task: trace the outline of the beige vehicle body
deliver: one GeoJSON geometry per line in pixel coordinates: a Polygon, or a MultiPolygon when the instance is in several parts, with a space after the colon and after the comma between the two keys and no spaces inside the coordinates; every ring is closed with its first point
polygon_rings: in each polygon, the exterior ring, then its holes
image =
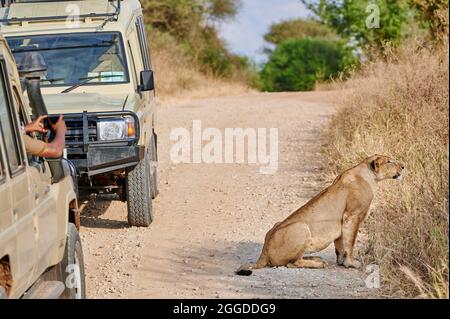
{"type": "MultiPolygon", "coordinates": [[[[46,35],[49,44],[55,36],[65,40],[72,35],[85,39],[88,47],[95,37],[111,37],[96,45],[100,47],[104,43],[116,41],[115,47],[107,51],[73,83],[66,78],[42,82],[42,93],[50,115],[64,114],[68,125],[67,145],[75,142],[76,146],[68,147],[68,157],[77,167],[79,174],[80,191],[97,192],[116,192],[123,201],[128,201],[128,211],[130,226],[148,226],[151,221],[151,199],[157,196],[156,170],[157,158],[156,154],[155,113],[153,74],[147,43],[141,5],[138,0],[30,1],[15,1],[8,7],[0,9],[0,19],[6,19],[0,26],[0,30],[7,39],[19,64],[19,52],[21,47],[30,43],[39,48],[39,39],[46,35]],[[125,146],[118,137],[101,144],[102,134],[98,123],[106,111],[106,118],[112,119],[129,117],[134,125],[125,137],[125,146]],[[84,132],[83,112],[87,112],[89,117],[86,121],[88,128],[84,132]],[[108,115],[110,112],[129,112],[124,115],[108,115]],[[78,124],[72,124],[71,115],[76,120],[78,124]],[[151,194],[150,199],[146,198],[146,192],[151,194]],[[134,170],[140,162],[141,166],[134,170]]],[[[48,51],[41,51],[49,67],[49,73],[56,74],[61,65],[78,70],[83,69],[89,61],[84,60],[84,52],[95,51],[90,47],[83,51],[73,51],[75,56],[69,56],[56,67],[48,51]]]]}
{"type": "Polygon", "coordinates": [[[7,298],[18,298],[23,296],[49,268],[58,264],[62,261],[65,249],[69,220],[78,225],[77,201],[70,175],[64,178],[57,183],[52,183],[52,176],[47,162],[34,159],[26,154],[22,137],[20,126],[30,121],[28,104],[23,98],[19,78],[14,59],[4,38],[0,34],[0,125],[1,136],[0,144],[0,294],[7,298]]]}

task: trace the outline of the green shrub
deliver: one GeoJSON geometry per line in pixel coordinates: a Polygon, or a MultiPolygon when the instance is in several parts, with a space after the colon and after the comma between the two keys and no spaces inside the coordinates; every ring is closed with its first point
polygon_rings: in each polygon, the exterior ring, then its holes
{"type": "Polygon", "coordinates": [[[323,81],[335,77],[346,70],[357,61],[352,54],[351,49],[346,46],[344,42],[337,40],[316,39],[312,38],[306,38],[301,40],[288,40],[280,44],[271,55],[268,62],[264,67],[261,73],[261,78],[263,90],[272,92],[277,91],[300,91],[313,90],[317,81],[323,81]]]}
{"type": "MultiPolygon", "coordinates": [[[[414,9],[411,4],[411,0],[380,0],[376,1],[358,0],[333,1],[325,0],[301,0],[319,19],[322,23],[328,26],[337,32],[340,37],[356,41],[359,46],[363,48],[367,45],[381,49],[386,41],[388,41],[394,44],[399,44],[401,40],[410,34],[414,25],[414,9]],[[372,18],[379,18],[379,26],[369,27],[365,23],[369,21],[375,22],[372,18]],[[379,8],[379,13],[374,9],[379,8]]],[[[424,0],[427,1],[435,1],[433,0],[424,0]]]]}

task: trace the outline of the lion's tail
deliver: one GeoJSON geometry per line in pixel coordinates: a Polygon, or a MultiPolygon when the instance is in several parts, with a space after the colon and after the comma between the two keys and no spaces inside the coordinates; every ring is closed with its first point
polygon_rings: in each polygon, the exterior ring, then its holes
{"type": "Polygon", "coordinates": [[[251,270],[255,269],[257,264],[255,263],[248,263],[250,264],[245,264],[239,267],[235,272],[237,275],[244,276],[249,276],[254,272],[251,270]]]}
{"type": "Polygon", "coordinates": [[[261,259],[256,263],[252,263],[244,264],[235,271],[236,274],[242,276],[250,276],[253,272],[253,270],[263,268],[267,266],[267,262],[265,260],[261,260],[261,259]]]}

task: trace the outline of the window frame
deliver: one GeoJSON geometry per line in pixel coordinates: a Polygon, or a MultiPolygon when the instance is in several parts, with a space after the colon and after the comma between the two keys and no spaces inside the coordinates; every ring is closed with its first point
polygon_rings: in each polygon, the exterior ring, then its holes
{"type": "MultiPolygon", "coordinates": [[[[23,143],[19,133],[20,131],[17,120],[14,103],[12,98],[11,89],[11,84],[9,80],[9,74],[7,70],[7,66],[6,61],[3,55],[0,55],[0,83],[3,79],[3,84],[0,84],[4,86],[5,95],[6,99],[6,109],[10,118],[13,128],[14,132],[12,132],[17,150],[19,162],[18,168],[13,171],[10,164],[4,165],[8,167],[9,176],[13,178],[19,175],[25,171],[25,161],[26,157],[23,151],[23,143]]],[[[0,121],[0,128],[2,143],[3,145],[7,145],[6,144],[3,132],[4,130],[0,121]]],[[[5,154],[8,159],[8,150],[5,149],[5,154]]]]}
{"type": "Polygon", "coordinates": [[[143,62],[144,70],[152,70],[152,68],[150,56],[148,43],[147,38],[145,34],[145,25],[143,20],[143,16],[138,16],[136,19],[136,27],[141,54],[143,62]]]}
{"type": "Polygon", "coordinates": [[[139,85],[138,75],[138,71],[137,71],[135,59],[132,48],[131,49],[131,44],[129,40],[127,40],[127,46],[129,55],[132,66],[133,71],[132,69],[133,75],[132,73],[133,81],[137,84],[135,85],[139,85]]]}
{"type": "MultiPolygon", "coordinates": [[[[66,33],[44,34],[30,35],[29,37],[51,36],[74,35],[94,35],[98,33],[103,34],[118,34],[120,39],[120,48],[123,54],[123,61],[127,80],[118,82],[89,82],[82,85],[85,86],[112,85],[120,85],[127,84],[131,83],[131,80],[129,72],[129,68],[128,63],[126,57],[126,53],[123,33],[119,31],[101,31],[99,32],[82,32],[66,33]]],[[[76,84],[70,84],[64,83],[66,84],[42,84],[41,87],[43,88],[66,87],[70,87],[76,84]]],[[[22,38],[26,36],[12,35],[14,36],[7,36],[6,40],[22,38]]],[[[12,51],[12,52],[14,56],[14,51],[12,51]]]]}

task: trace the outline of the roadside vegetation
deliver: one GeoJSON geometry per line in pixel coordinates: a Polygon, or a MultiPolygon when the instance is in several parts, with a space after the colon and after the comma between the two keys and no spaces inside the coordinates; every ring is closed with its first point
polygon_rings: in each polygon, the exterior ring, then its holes
{"type": "MultiPolygon", "coordinates": [[[[371,35],[369,30],[356,30],[344,25],[336,26],[332,15],[354,11],[340,7],[329,9],[321,8],[315,12],[326,12],[326,22],[342,36],[359,35],[367,61],[351,73],[347,81],[335,83],[337,87],[346,89],[350,92],[342,102],[343,106],[334,118],[327,133],[329,141],[325,151],[328,161],[328,172],[331,176],[357,163],[365,157],[376,153],[389,155],[405,163],[406,170],[403,183],[393,181],[382,184],[371,213],[364,226],[364,248],[361,256],[365,264],[379,264],[382,281],[382,292],[384,296],[432,298],[449,298],[449,261],[448,257],[449,225],[448,186],[449,180],[448,154],[449,140],[449,116],[448,1],[399,1],[397,5],[409,5],[408,10],[414,13],[414,21],[408,21],[408,25],[413,32],[400,33],[383,30],[378,34],[371,35]]],[[[399,16],[398,21],[407,21],[399,16]]]]}
{"type": "Polygon", "coordinates": [[[240,7],[240,0],[142,0],[142,4],[149,37],[149,43],[152,53],[158,92],[158,96],[164,100],[171,99],[199,97],[205,97],[211,95],[230,94],[248,91],[257,78],[257,70],[248,58],[232,54],[218,34],[217,25],[221,22],[234,18],[240,7]]]}
{"type": "Polygon", "coordinates": [[[203,98],[211,96],[231,95],[248,92],[252,90],[250,85],[238,75],[234,75],[227,77],[217,76],[210,72],[203,72],[198,64],[180,43],[172,35],[156,30],[152,30],[149,34],[149,44],[152,50],[153,64],[155,70],[156,92],[159,101],[164,101],[165,104],[169,103],[196,98],[203,98]]]}
{"type": "Polygon", "coordinates": [[[352,92],[342,103],[345,107],[335,117],[328,132],[330,142],[326,149],[326,156],[329,161],[329,173],[333,175],[359,162],[362,158],[376,153],[389,155],[404,163],[406,168],[404,179],[401,183],[394,181],[382,184],[369,218],[365,225],[366,240],[363,255],[366,264],[373,263],[380,265],[385,293],[399,296],[448,298],[448,242],[449,238],[448,191],[448,129],[449,125],[448,68],[448,48],[435,48],[420,45],[415,41],[388,53],[383,57],[369,64],[345,83],[344,87],[351,88],[352,92]]]}
{"type": "Polygon", "coordinates": [[[322,82],[336,77],[349,68],[356,64],[356,59],[352,53],[351,49],[341,40],[333,40],[321,38],[310,38],[306,37],[300,40],[291,39],[281,42],[271,54],[270,60],[264,67],[261,72],[261,76],[262,90],[272,92],[299,91],[305,91],[314,90],[318,81],[322,82]]]}
{"type": "Polygon", "coordinates": [[[279,22],[272,25],[265,36],[268,46],[266,50],[268,57],[268,62],[264,65],[260,74],[260,88],[265,91],[306,91],[323,87],[337,79],[346,79],[351,71],[360,67],[360,63],[375,59],[388,43],[392,47],[397,47],[403,43],[404,39],[418,37],[433,37],[432,41],[440,41],[435,37],[442,37],[441,30],[446,27],[446,12],[442,9],[448,6],[448,0],[406,0],[396,1],[382,0],[373,2],[362,0],[353,1],[301,0],[306,7],[312,12],[312,17],[305,19],[292,19],[279,22]],[[326,52],[326,54],[312,54],[317,51],[326,52]]]}
{"type": "Polygon", "coordinates": [[[357,64],[357,59],[347,41],[338,36],[334,30],[321,22],[310,19],[291,19],[272,24],[264,38],[268,44],[264,51],[268,54],[268,61],[262,68],[259,79],[260,89],[264,91],[272,92],[295,91],[310,91],[316,88],[317,83],[322,83],[346,74],[348,70],[357,64]]]}
{"type": "Polygon", "coordinates": [[[233,18],[239,9],[239,0],[143,0],[154,60],[159,94],[163,99],[200,97],[235,94],[247,91],[254,87],[269,91],[313,90],[319,86],[346,89],[345,98],[328,131],[329,142],[325,150],[328,161],[328,173],[333,176],[370,155],[377,153],[389,155],[405,163],[406,168],[405,179],[402,183],[388,182],[383,184],[363,230],[364,244],[361,257],[366,264],[375,263],[381,267],[382,295],[387,296],[433,298],[448,298],[449,247],[448,182],[449,113],[448,0],[428,0],[376,1],[380,9],[379,28],[367,28],[367,1],[302,1],[314,14],[313,18],[289,20],[274,24],[266,34],[268,62],[260,71],[246,58],[231,54],[217,34],[217,22],[233,18]]]}

